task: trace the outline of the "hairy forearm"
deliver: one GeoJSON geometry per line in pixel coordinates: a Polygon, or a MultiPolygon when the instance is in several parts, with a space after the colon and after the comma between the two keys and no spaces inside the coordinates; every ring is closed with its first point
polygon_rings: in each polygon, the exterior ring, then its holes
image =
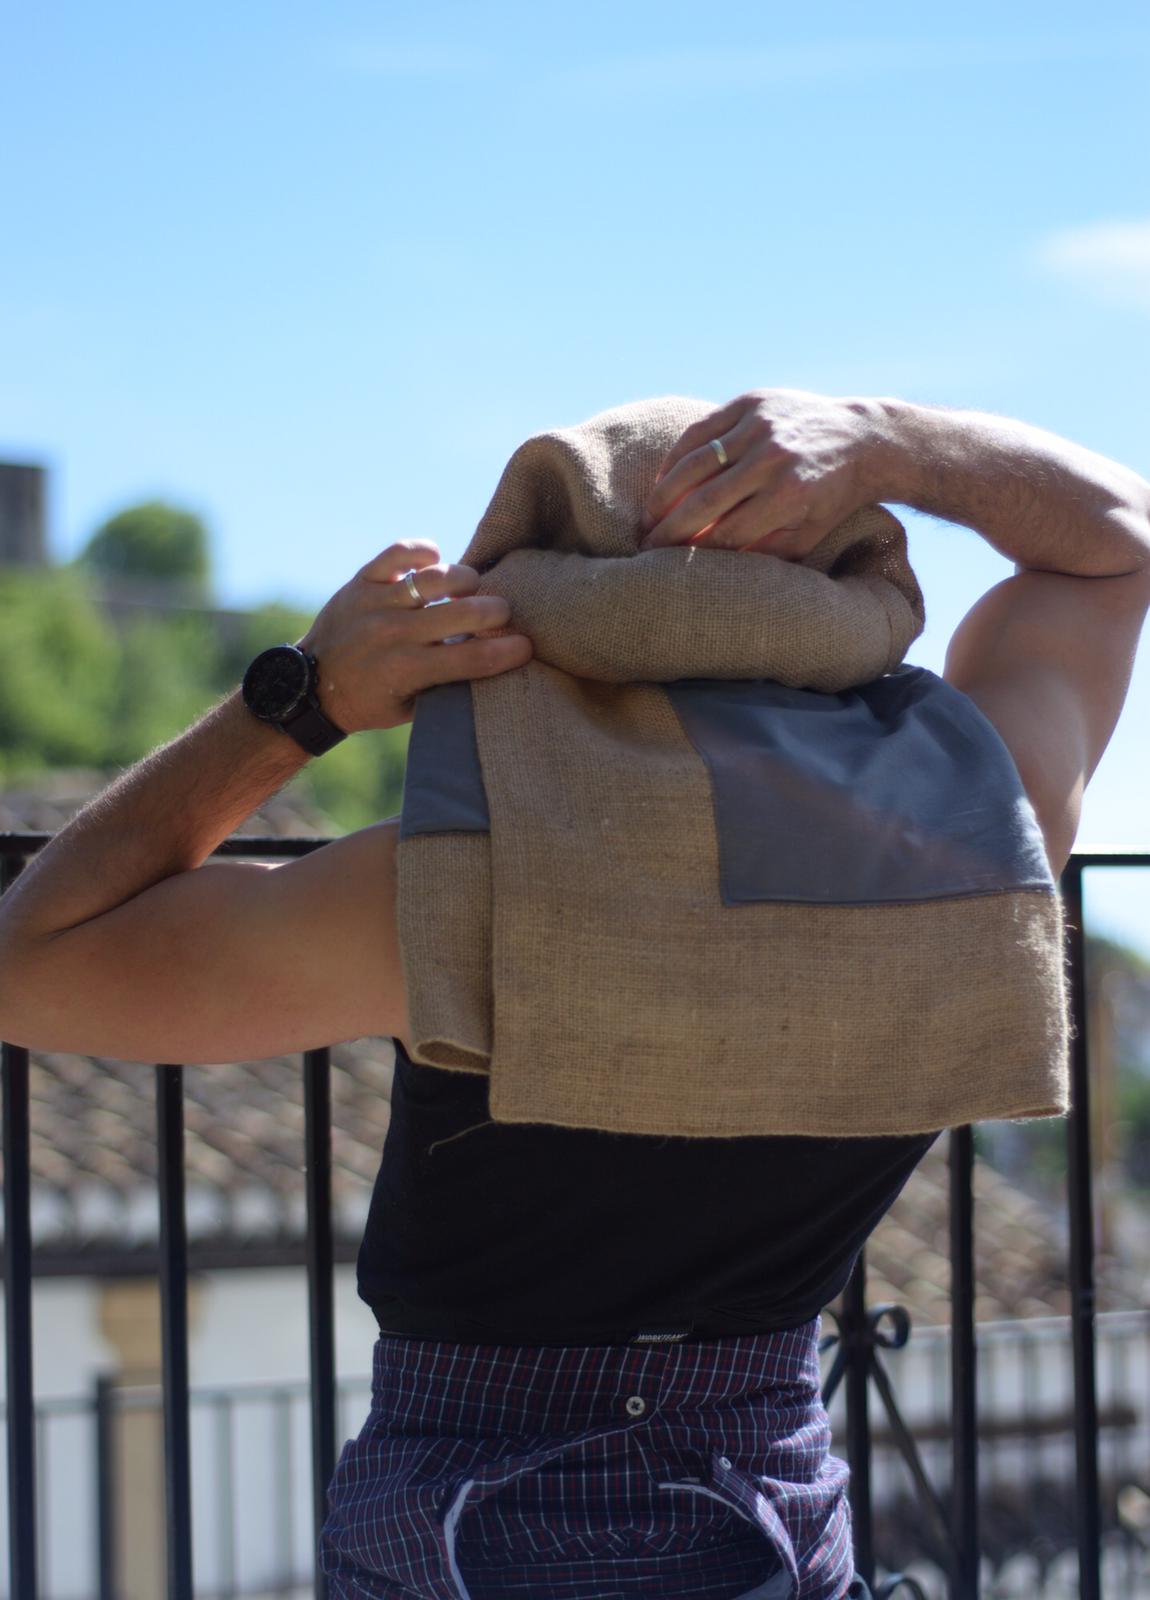
{"type": "Polygon", "coordinates": [[[101,915],[169,876],[199,867],[216,846],[310,759],[293,740],[248,713],[237,691],[175,740],[143,759],[94,799],[44,848],[0,901],[0,963],[26,942],[49,937],[101,915]]]}
{"type": "Polygon", "coordinates": [[[1018,421],[981,412],[928,407],[893,399],[866,401],[876,430],[875,499],[904,504],[976,530],[1001,554],[1022,568],[1091,577],[1116,576],[1150,566],[1150,483],[1126,467],[1047,431],[1018,421]]]}

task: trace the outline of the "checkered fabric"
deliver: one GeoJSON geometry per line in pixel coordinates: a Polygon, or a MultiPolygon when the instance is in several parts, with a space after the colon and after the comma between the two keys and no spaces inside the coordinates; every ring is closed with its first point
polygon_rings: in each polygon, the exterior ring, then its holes
{"type": "Polygon", "coordinates": [[[374,1348],[372,1406],[359,1436],[345,1444],[329,1489],[319,1560],[333,1600],[648,1600],[840,1600],[867,1594],[853,1571],[846,1463],[829,1454],[830,1428],[821,1399],[817,1317],[793,1331],[694,1342],[548,1346],[479,1345],[381,1335],[374,1348]]]}

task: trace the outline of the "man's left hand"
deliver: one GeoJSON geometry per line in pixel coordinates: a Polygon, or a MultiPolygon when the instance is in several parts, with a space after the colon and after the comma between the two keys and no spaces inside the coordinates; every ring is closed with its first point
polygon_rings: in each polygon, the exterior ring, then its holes
{"type": "Polygon", "coordinates": [[[434,684],[492,676],[523,665],[533,656],[531,639],[510,629],[510,606],[501,596],[476,594],[480,575],[470,566],[441,562],[437,546],[424,540],[395,542],[368,563],[326,603],[298,646],[316,657],[319,673],[317,692],[323,713],[346,732],[390,728],[411,721],[416,694],[434,684]],[[418,607],[401,578],[410,568],[417,571],[416,583],[427,604],[418,607]]]}

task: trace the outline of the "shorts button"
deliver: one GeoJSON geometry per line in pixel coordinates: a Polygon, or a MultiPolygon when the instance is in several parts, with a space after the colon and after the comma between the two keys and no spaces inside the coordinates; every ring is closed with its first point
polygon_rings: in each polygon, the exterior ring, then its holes
{"type": "Polygon", "coordinates": [[[641,1396],[630,1396],[626,1402],[626,1408],[629,1414],[633,1416],[641,1416],[646,1410],[646,1402],[641,1396]]]}
{"type": "Polygon", "coordinates": [[[720,1458],[720,1466],[724,1469],[731,1469],[732,1465],[731,1460],[725,1456],[720,1458]]]}

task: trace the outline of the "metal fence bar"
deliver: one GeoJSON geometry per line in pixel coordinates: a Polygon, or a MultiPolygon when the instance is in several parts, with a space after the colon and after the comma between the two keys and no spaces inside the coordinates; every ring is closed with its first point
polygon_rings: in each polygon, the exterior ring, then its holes
{"type": "MultiPolygon", "coordinates": [[[[39,1593],[36,1536],[36,1473],[31,1282],[30,1137],[29,1051],[5,1043],[2,1047],[5,1252],[4,1265],[6,1349],[9,1560],[9,1592],[23,1600],[37,1600],[39,1593]]],[[[18,875],[22,864],[20,856],[8,853],[0,863],[0,890],[7,890],[18,875]]]]}
{"type": "Polygon", "coordinates": [[[49,1479],[48,1424],[50,1413],[42,1408],[36,1418],[35,1430],[36,1444],[35,1477],[36,1481],[36,1497],[39,1513],[37,1532],[37,1571],[39,1584],[45,1595],[50,1595],[52,1588],[49,1571],[49,1553],[51,1549],[50,1528],[51,1503],[48,1488],[49,1479]]]}
{"type": "Polygon", "coordinates": [[[272,1516],[277,1529],[277,1547],[283,1558],[276,1586],[276,1600],[290,1600],[294,1564],[293,1519],[291,1514],[293,1475],[293,1456],[291,1391],[279,1393],[276,1397],[275,1424],[275,1441],[276,1480],[273,1490],[272,1516]]]}
{"type": "Polygon", "coordinates": [[[951,1129],[949,1139],[951,1290],[952,1527],[954,1554],[949,1584],[950,1600],[977,1600],[980,1553],[978,1510],[975,1291],[973,1236],[973,1129],[968,1125],[951,1129]]]}
{"type": "Polygon", "coordinates": [[[856,1570],[873,1587],[875,1574],[871,1464],[872,1459],[869,1408],[870,1353],[866,1309],[866,1264],[864,1247],[860,1252],[843,1296],[841,1328],[845,1366],[845,1386],[847,1453],[850,1476],[848,1492],[850,1500],[856,1570]]]}
{"type": "Polygon", "coordinates": [[[1098,1414],[1096,1384],[1094,1242],[1094,1220],[1083,903],[1082,862],[1072,857],[1061,882],[1070,958],[1071,1108],[1067,1131],[1070,1270],[1078,1524],[1077,1531],[1080,1600],[1101,1600],[1101,1507],[1098,1456],[1098,1414]]]}
{"type": "Polygon", "coordinates": [[[235,1445],[233,1421],[233,1403],[227,1396],[216,1397],[214,1405],[217,1432],[216,1455],[218,1470],[216,1483],[218,1530],[218,1591],[223,1600],[233,1600],[238,1592],[236,1585],[236,1535],[234,1509],[234,1459],[235,1445]]]}
{"type": "Polygon", "coordinates": [[[185,1204],[183,1068],[175,1065],[160,1065],[155,1068],[160,1212],[160,1273],[168,1600],[193,1600],[193,1580],[187,1305],[187,1242],[185,1204]]]}
{"type": "Polygon", "coordinates": [[[116,1600],[117,1578],[115,1475],[116,1466],[115,1435],[114,1381],[106,1374],[96,1378],[93,1404],[95,1441],[96,1511],[98,1578],[98,1600],[116,1600]]]}
{"type": "Polygon", "coordinates": [[[331,1081],[330,1051],[323,1049],[306,1052],[304,1064],[305,1146],[308,1244],[309,1351],[311,1392],[313,1520],[317,1560],[315,1600],[327,1600],[326,1578],[318,1569],[318,1540],[326,1514],[326,1491],[336,1465],[336,1421],[333,1242],[332,1238],[331,1081]]]}

